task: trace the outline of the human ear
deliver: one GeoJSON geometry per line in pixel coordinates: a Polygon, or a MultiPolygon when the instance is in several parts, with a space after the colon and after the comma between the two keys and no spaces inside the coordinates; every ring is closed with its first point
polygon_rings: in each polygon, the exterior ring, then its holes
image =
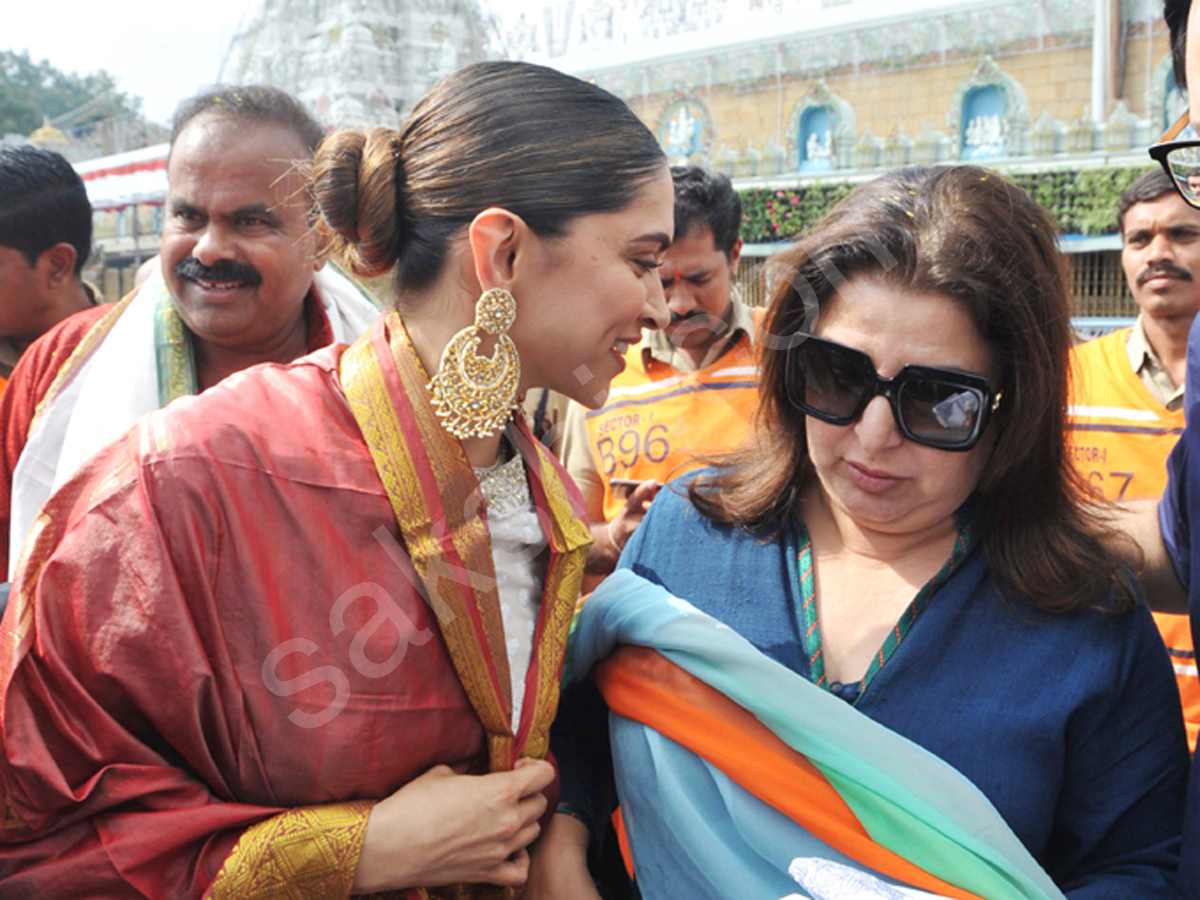
{"type": "Polygon", "coordinates": [[[76,250],[71,244],[63,242],[50,247],[39,256],[37,266],[39,274],[49,288],[58,288],[72,280],[75,276],[75,266],[77,258],[76,250]]]}
{"type": "Polygon", "coordinates": [[[729,256],[729,260],[732,271],[736,275],[743,246],[743,241],[741,237],[738,237],[730,251],[729,256]]]}
{"type": "Polygon", "coordinates": [[[516,257],[528,228],[520,217],[506,210],[498,208],[489,208],[478,214],[469,226],[468,237],[477,280],[484,291],[494,288],[510,288],[515,278],[516,257]]]}

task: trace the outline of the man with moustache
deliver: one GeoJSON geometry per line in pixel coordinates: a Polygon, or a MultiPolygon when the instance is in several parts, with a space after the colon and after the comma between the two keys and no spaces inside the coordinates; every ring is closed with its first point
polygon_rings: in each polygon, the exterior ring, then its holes
{"type": "MultiPolygon", "coordinates": [[[[755,317],[737,295],[735,281],[742,246],[740,198],[727,177],[696,167],[673,167],[676,234],[659,271],[671,319],[664,331],[643,331],[641,342],[626,351],[626,370],[614,380],[603,407],[592,412],[572,401],[566,414],[561,458],[585,497],[595,539],[588,558],[588,574],[602,575],[612,571],[623,547],[662,484],[695,465],[696,457],[732,449],[746,440],[757,403],[758,371],[755,350],[755,317]]],[[[586,382],[588,372],[575,373],[586,382]]]]}
{"type": "MultiPolygon", "coordinates": [[[[1166,461],[1184,428],[1184,389],[1188,334],[1200,307],[1200,211],[1186,204],[1164,171],[1155,169],[1138,179],[1119,200],[1117,219],[1122,239],[1122,266],[1140,312],[1133,325],[1072,349],[1073,381],[1068,424],[1069,450],[1076,465],[1095,490],[1109,500],[1133,500],[1161,496],[1166,483],[1166,461]]],[[[1200,687],[1188,617],[1156,612],[1155,618],[1175,668],[1191,747],[1194,751],[1200,724],[1200,687]]]]}
{"type": "MultiPolygon", "coordinates": [[[[1186,426],[1167,462],[1167,485],[1160,499],[1126,503],[1121,518],[1107,527],[1110,547],[1137,569],[1148,604],[1157,612],[1189,614],[1193,644],[1200,643],[1200,529],[1200,504],[1200,317],[1195,318],[1188,334],[1186,364],[1184,368],[1184,405],[1186,426]]],[[[1193,10],[1192,0],[1166,0],[1163,13],[1169,30],[1175,79],[1181,90],[1200,82],[1200,11],[1193,10]]],[[[1178,886],[1186,900],[1200,900],[1200,766],[1192,765],[1184,817],[1178,886]]],[[[1163,162],[1176,189],[1189,206],[1200,209],[1200,197],[1190,190],[1190,164],[1174,169],[1168,146],[1163,162]]],[[[1200,127],[1200,90],[1190,93],[1188,112],[1161,138],[1162,143],[1174,143],[1180,131],[1189,123],[1194,130],[1200,127]]],[[[1175,159],[1185,164],[1194,159],[1200,140],[1182,140],[1175,159]]]]}
{"type": "Polygon", "coordinates": [[[70,316],[32,345],[16,368],[0,406],[0,556],[11,579],[23,543],[43,502],[98,450],[126,432],[139,417],[179,397],[194,394],[249,366],[265,362],[288,362],[331,343],[353,341],[379,312],[374,302],[345,278],[329,269],[310,229],[308,198],[299,166],[310,159],[324,131],[294,98],[275,88],[248,86],[210,90],[182,103],[172,130],[160,268],[120,303],[70,316]]]}

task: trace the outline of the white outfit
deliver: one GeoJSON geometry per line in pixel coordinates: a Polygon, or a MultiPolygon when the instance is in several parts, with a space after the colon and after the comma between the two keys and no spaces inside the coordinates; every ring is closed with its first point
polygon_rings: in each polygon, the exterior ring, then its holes
{"type": "MultiPolygon", "coordinates": [[[[128,432],[140,417],[159,408],[159,380],[155,328],[158,293],[165,290],[161,272],[156,270],[140,289],[110,331],[66,383],[44,400],[13,474],[8,579],[12,580],[24,541],[45,501],[99,450],[128,432]]],[[[349,343],[358,338],[381,311],[357,286],[327,265],[313,276],[313,293],[326,313],[336,342],[349,343]]]]}
{"type": "Polygon", "coordinates": [[[511,681],[513,704],[512,726],[515,732],[519,725],[525,692],[525,680],[532,654],[533,642],[545,573],[545,556],[541,553],[548,543],[539,521],[525,473],[523,458],[518,454],[509,460],[475,472],[487,504],[486,513],[499,596],[511,681]]]}

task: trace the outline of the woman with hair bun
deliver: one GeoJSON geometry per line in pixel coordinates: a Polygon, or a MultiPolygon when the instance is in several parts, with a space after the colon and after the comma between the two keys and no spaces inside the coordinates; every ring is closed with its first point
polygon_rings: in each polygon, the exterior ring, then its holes
{"type": "Polygon", "coordinates": [[[0,775],[6,807],[0,838],[0,893],[9,898],[58,895],[188,897],[335,897],[383,890],[418,896],[507,896],[528,877],[528,848],[556,794],[555,766],[545,760],[565,647],[590,537],[575,487],[514,411],[526,389],[545,386],[593,407],[603,402],[629,342],[667,319],[657,268],[674,230],[670,170],[655,139],[622,102],[592,85],[543,67],[501,62],[470,66],[436,84],[399,131],[337,132],[316,153],[311,183],[322,235],[356,275],[393,275],[397,303],[355,345],[329,348],[286,366],[260,366],[145,419],[123,440],[107,448],[47,503],[19,568],[0,640],[0,775]]]}

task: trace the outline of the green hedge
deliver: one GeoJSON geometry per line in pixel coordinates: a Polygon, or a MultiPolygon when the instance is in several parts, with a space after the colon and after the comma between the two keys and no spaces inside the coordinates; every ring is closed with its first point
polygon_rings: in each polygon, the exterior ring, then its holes
{"type": "MultiPolygon", "coordinates": [[[[1098,235],[1116,233],[1116,210],[1120,195],[1150,167],[1109,167],[1069,171],[1013,174],[1007,176],[1024,189],[1054,216],[1065,234],[1098,235]]],[[[844,182],[826,182],[793,189],[749,189],[741,191],[743,210],[742,238],[749,243],[768,243],[792,239],[809,228],[827,211],[850,192],[854,185],[844,182]]]]}

